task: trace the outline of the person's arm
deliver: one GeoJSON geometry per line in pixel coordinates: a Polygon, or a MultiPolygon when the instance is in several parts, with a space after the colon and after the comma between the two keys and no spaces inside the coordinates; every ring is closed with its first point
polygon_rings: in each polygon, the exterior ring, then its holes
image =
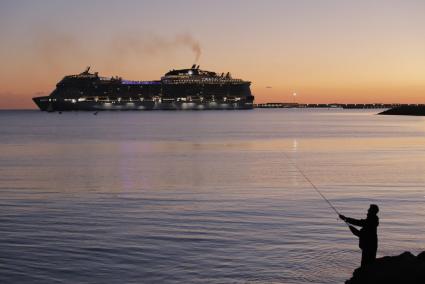
{"type": "Polygon", "coordinates": [[[350,231],[351,231],[355,236],[360,237],[360,231],[352,226],[349,226],[350,231]]]}
{"type": "Polygon", "coordinates": [[[347,217],[343,215],[339,215],[340,218],[346,222],[356,226],[361,226],[362,228],[365,224],[365,220],[363,219],[360,220],[352,218],[347,217]]]}

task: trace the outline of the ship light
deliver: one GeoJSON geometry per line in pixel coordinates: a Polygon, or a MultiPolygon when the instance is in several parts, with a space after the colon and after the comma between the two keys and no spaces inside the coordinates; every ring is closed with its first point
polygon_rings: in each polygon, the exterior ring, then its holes
{"type": "Polygon", "coordinates": [[[78,98],[78,101],[81,102],[87,100],[84,98],[78,98]]]}
{"type": "Polygon", "coordinates": [[[74,99],[71,100],[72,103],[76,103],[76,100],[74,99]]]}

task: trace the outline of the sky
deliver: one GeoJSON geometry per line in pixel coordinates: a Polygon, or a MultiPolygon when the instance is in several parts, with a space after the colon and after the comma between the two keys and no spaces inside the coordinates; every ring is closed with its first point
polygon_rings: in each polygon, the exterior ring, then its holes
{"type": "Polygon", "coordinates": [[[251,81],[251,88],[257,103],[270,102],[291,102],[296,91],[298,103],[425,103],[425,0],[358,0],[354,1],[334,0],[212,0],[147,1],[123,0],[117,1],[101,0],[0,0],[0,109],[36,108],[31,99],[35,96],[48,95],[63,76],[82,72],[88,66],[105,76],[116,76],[136,80],[156,80],[170,69],[187,68],[196,62],[203,69],[218,72],[231,72],[233,77],[251,81]]]}

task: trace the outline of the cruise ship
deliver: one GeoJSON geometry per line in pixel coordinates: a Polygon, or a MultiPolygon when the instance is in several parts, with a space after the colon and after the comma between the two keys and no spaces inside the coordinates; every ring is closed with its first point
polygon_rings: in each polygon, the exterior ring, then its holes
{"type": "Polygon", "coordinates": [[[254,98],[250,90],[251,82],[232,78],[230,73],[218,73],[202,70],[194,64],[191,68],[186,69],[172,70],[166,73],[160,80],[150,81],[139,81],[125,80],[120,77],[100,77],[97,72],[90,73],[90,67],[80,74],[66,76],[58,83],[53,91],[49,96],[36,97],[32,99],[41,110],[50,112],[57,111],[76,111],[80,110],[87,111],[116,110],[223,110],[252,109],[254,98]]]}

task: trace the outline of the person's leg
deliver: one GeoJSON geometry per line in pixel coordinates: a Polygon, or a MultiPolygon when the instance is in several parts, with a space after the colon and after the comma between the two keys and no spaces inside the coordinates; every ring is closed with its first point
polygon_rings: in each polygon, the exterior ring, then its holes
{"type": "Polygon", "coordinates": [[[370,248],[366,249],[364,249],[362,250],[362,254],[361,267],[364,267],[374,262],[376,258],[376,249],[370,248]]]}
{"type": "Polygon", "coordinates": [[[362,269],[363,268],[367,265],[367,250],[363,249],[362,250],[361,265],[362,269]]]}
{"type": "Polygon", "coordinates": [[[374,262],[376,260],[377,248],[372,248],[371,251],[371,262],[374,262]]]}

